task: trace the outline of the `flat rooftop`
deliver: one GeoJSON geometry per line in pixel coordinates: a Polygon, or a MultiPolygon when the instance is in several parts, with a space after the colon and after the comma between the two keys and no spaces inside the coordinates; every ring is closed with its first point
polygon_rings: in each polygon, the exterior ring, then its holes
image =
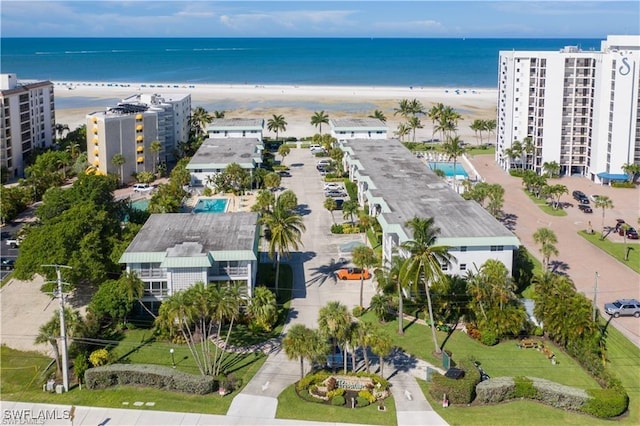
{"type": "Polygon", "coordinates": [[[212,130],[231,130],[254,129],[263,129],[264,125],[264,119],[258,118],[219,118],[213,120],[207,127],[207,131],[212,130]]]}
{"type": "Polygon", "coordinates": [[[331,126],[333,130],[341,130],[364,129],[383,130],[387,130],[387,125],[379,119],[373,118],[331,118],[329,121],[331,126]]]}
{"type": "Polygon", "coordinates": [[[390,210],[381,212],[387,223],[399,224],[407,235],[412,237],[411,230],[403,224],[417,216],[423,218],[433,217],[436,226],[440,228],[439,238],[512,237],[516,239],[515,235],[505,227],[476,202],[465,200],[455,192],[423,162],[417,158],[396,139],[353,139],[340,144],[362,165],[358,173],[369,177],[376,189],[368,188],[373,196],[383,198],[390,210]]]}
{"type": "Polygon", "coordinates": [[[251,168],[262,162],[261,151],[262,145],[259,139],[255,138],[210,138],[205,140],[191,159],[186,168],[190,170],[201,169],[216,169],[223,168],[232,163],[237,163],[245,168],[251,168]]]}
{"type": "Polygon", "coordinates": [[[145,253],[175,251],[182,247],[186,256],[215,251],[253,251],[255,244],[258,214],[250,212],[239,212],[235,213],[201,213],[197,214],[185,213],[152,214],[146,222],[125,251],[125,255],[129,253],[145,253]],[[192,251],[197,246],[198,250],[192,251]]]}

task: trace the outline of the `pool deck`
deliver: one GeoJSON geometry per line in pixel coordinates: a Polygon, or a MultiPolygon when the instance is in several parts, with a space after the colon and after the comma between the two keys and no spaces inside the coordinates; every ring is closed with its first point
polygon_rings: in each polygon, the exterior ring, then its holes
{"type": "Polygon", "coordinates": [[[250,212],[252,207],[255,202],[255,192],[248,192],[244,194],[246,195],[238,196],[231,193],[220,194],[222,193],[206,196],[195,194],[191,195],[184,203],[185,207],[190,211],[194,208],[200,199],[223,198],[229,199],[228,200],[225,212],[250,212]]]}

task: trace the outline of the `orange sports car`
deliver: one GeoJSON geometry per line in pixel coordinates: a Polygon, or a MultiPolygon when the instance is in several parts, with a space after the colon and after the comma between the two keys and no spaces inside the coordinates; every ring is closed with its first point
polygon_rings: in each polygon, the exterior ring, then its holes
{"type": "Polygon", "coordinates": [[[367,269],[353,268],[345,268],[337,271],[337,275],[338,279],[343,280],[360,280],[361,278],[366,279],[370,279],[371,275],[367,269]]]}

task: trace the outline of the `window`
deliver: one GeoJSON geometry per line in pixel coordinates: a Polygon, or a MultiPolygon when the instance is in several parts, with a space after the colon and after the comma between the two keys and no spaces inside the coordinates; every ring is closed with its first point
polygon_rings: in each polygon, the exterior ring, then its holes
{"type": "Polygon", "coordinates": [[[467,264],[460,264],[460,271],[466,271],[467,267],[467,264]]]}
{"type": "Polygon", "coordinates": [[[504,251],[504,247],[502,245],[498,245],[496,246],[491,246],[490,249],[492,251],[504,251]]]}
{"type": "Polygon", "coordinates": [[[461,252],[466,252],[467,250],[467,246],[461,246],[460,249],[461,252]]]}
{"type": "Polygon", "coordinates": [[[446,271],[448,270],[448,266],[450,266],[446,263],[442,264],[441,265],[441,269],[442,271],[446,271]]]}

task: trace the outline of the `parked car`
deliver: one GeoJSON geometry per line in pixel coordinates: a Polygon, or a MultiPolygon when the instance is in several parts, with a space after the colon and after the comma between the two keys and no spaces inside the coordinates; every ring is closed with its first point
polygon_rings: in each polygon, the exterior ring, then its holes
{"type": "Polygon", "coordinates": [[[0,268],[3,270],[13,270],[15,261],[14,259],[2,257],[1,259],[0,257],[0,268]]]}
{"type": "Polygon", "coordinates": [[[628,230],[627,228],[627,233],[626,237],[629,239],[631,239],[635,240],[639,239],[638,233],[636,229],[632,227],[631,226],[628,230]]]}
{"type": "Polygon", "coordinates": [[[329,190],[324,192],[325,197],[336,198],[346,197],[348,194],[343,190],[329,190]]]}
{"type": "Polygon", "coordinates": [[[327,153],[325,149],[321,147],[319,148],[315,148],[310,150],[311,154],[315,155],[318,154],[325,154],[327,153]]]}
{"type": "Polygon", "coordinates": [[[593,212],[592,208],[588,205],[584,204],[579,204],[578,207],[583,213],[593,213],[593,212]]]}
{"type": "Polygon", "coordinates": [[[622,316],[635,316],[636,318],[640,318],[640,301],[633,299],[620,299],[610,303],[605,303],[605,312],[615,318],[622,316]]]}
{"type": "Polygon", "coordinates": [[[318,144],[311,144],[309,147],[310,150],[318,149],[322,148],[322,146],[318,144]]]}
{"type": "Polygon", "coordinates": [[[336,182],[330,182],[324,184],[324,190],[344,190],[344,186],[342,183],[336,182]]]}
{"type": "Polygon", "coordinates": [[[277,172],[280,177],[291,177],[291,175],[289,171],[285,170],[281,170],[277,172]]]}
{"type": "Polygon", "coordinates": [[[587,196],[582,191],[576,190],[572,192],[572,194],[573,198],[580,203],[585,204],[589,204],[589,200],[587,196]]]}
{"type": "Polygon", "coordinates": [[[601,195],[595,194],[594,194],[590,196],[590,199],[594,202],[598,201],[597,200],[600,196],[601,195]]]}
{"type": "Polygon", "coordinates": [[[134,184],[133,189],[136,192],[148,192],[152,190],[154,188],[153,187],[146,183],[136,183],[138,184],[134,184]]]}
{"type": "Polygon", "coordinates": [[[344,204],[344,199],[340,198],[336,198],[338,199],[335,199],[336,205],[336,210],[342,210],[343,202],[344,204]]]}
{"type": "Polygon", "coordinates": [[[6,244],[11,248],[15,248],[19,247],[21,240],[22,239],[18,238],[13,237],[6,240],[6,244]]]}
{"type": "Polygon", "coordinates": [[[337,278],[341,280],[360,280],[361,278],[366,279],[370,279],[371,275],[367,269],[353,268],[344,268],[337,271],[337,278]]]}
{"type": "Polygon", "coordinates": [[[322,159],[317,162],[317,166],[322,166],[327,167],[331,165],[332,161],[329,159],[322,159]]]}

